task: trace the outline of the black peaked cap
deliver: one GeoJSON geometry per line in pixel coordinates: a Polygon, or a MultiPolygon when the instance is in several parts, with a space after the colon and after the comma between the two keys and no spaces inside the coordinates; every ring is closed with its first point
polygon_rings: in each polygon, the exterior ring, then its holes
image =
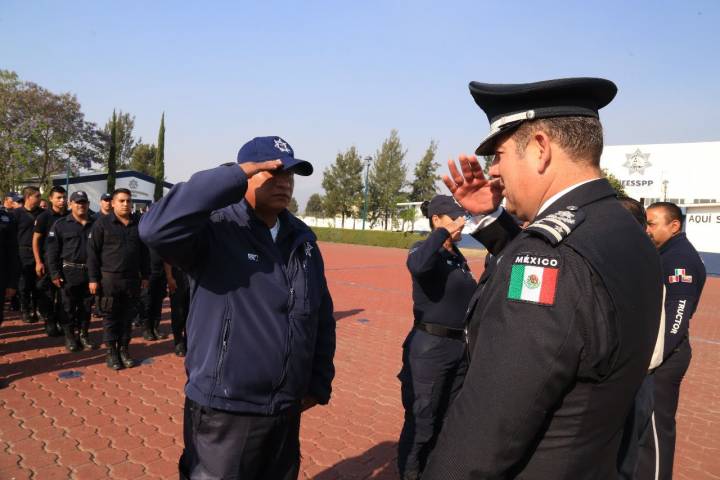
{"type": "Polygon", "coordinates": [[[610,103],[617,93],[617,86],[609,80],[598,78],[567,78],[520,84],[493,84],[474,82],[469,83],[470,92],[476,103],[486,114],[491,126],[490,132],[477,148],[476,153],[480,155],[489,155],[493,154],[494,139],[499,135],[519,126],[522,121],[535,119],[568,116],[587,116],[599,118],[598,110],[610,103]]]}

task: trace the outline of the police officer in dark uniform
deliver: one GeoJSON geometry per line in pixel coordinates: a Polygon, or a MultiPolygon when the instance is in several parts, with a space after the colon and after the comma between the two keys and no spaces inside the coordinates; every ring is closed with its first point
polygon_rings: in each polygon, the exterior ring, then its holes
{"type": "Polygon", "coordinates": [[[70,198],[71,213],[55,222],[49,233],[46,245],[48,270],[52,282],[61,292],[62,304],[64,311],[62,327],[65,337],[65,348],[71,352],[95,348],[89,338],[90,313],[93,297],[88,290],[87,251],[88,238],[93,224],[93,219],[88,213],[89,200],[85,191],[75,191],[70,198]]]}
{"type": "Polygon", "coordinates": [[[108,367],[115,370],[133,367],[135,363],[129,353],[133,317],[135,316],[141,288],[147,287],[149,271],[147,247],[140,241],[138,233],[138,220],[131,212],[131,193],[128,189],[120,188],[113,192],[112,201],[113,212],[96,220],[91,231],[88,246],[88,255],[89,289],[91,294],[99,296],[104,316],[104,341],[108,348],[106,362],[108,367]]]}
{"type": "Polygon", "coordinates": [[[187,350],[186,321],[189,313],[190,299],[190,284],[189,276],[179,267],[164,263],[164,267],[166,275],[168,290],[170,296],[171,316],[171,326],[175,348],[174,349],[176,355],[183,358],[186,354],[187,350]]]}
{"type": "Polygon", "coordinates": [[[112,212],[111,201],[112,203],[112,195],[109,193],[103,193],[100,198],[100,210],[98,214],[103,216],[108,214],[112,212]]]}
{"type": "Polygon", "coordinates": [[[51,228],[57,220],[67,215],[66,200],[66,190],[61,186],[53,186],[49,194],[50,206],[37,217],[33,231],[32,247],[35,260],[35,271],[37,279],[38,297],[38,310],[45,325],[45,330],[48,336],[58,336],[62,334],[63,312],[62,301],[59,289],[52,283],[47,273],[45,253],[46,249],[46,241],[51,228]]]}
{"type": "Polygon", "coordinates": [[[17,238],[19,254],[21,265],[21,272],[19,284],[20,307],[23,323],[34,323],[38,321],[37,311],[40,294],[36,284],[37,280],[35,270],[35,259],[32,246],[33,242],[33,231],[36,219],[44,210],[39,207],[40,197],[40,192],[38,188],[33,186],[29,186],[22,189],[23,201],[23,206],[13,210],[17,231],[17,238]]]}
{"type": "Polygon", "coordinates": [[[16,294],[18,285],[18,279],[20,275],[20,262],[18,254],[17,233],[17,229],[13,215],[4,206],[0,206],[0,326],[4,318],[4,304],[6,298],[14,298],[16,294]]]}
{"type": "Polygon", "coordinates": [[[447,409],[459,391],[467,369],[467,360],[464,337],[465,311],[477,285],[464,257],[454,243],[460,240],[466,212],[448,195],[437,195],[429,202],[423,202],[422,211],[430,220],[432,231],[426,240],[413,244],[408,255],[407,266],[412,276],[414,325],[403,345],[403,368],[398,376],[401,381],[402,402],[405,410],[405,419],[398,446],[398,466],[402,479],[419,479],[441,426],[447,409]]]}
{"type": "Polygon", "coordinates": [[[162,305],[166,295],[167,289],[167,284],[163,259],[154,250],[149,249],[150,272],[148,288],[142,290],[142,307],[141,318],[143,329],[143,338],[147,340],[154,341],[160,339],[167,337],[159,332],[159,324],[161,319],[162,309],[162,305]]]}
{"type": "Polygon", "coordinates": [[[679,206],[669,202],[657,202],[647,207],[647,232],[660,254],[666,293],[664,306],[665,310],[665,336],[663,360],[651,375],[654,386],[654,433],[645,437],[648,441],[641,445],[637,479],[671,479],[675,452],[676,428],[675,414],[677,410],[681,383],[689,366],[692,355],[689,339],[689,323],[698,305],[706,278],[706,272],[703,262],[683,231],[683,216],[679,206]]]}
{"type": "Polygon", "coordinates": [[[461,172],[451,160],[450,176],[443,179],[459,203],[473,216],[466,225],[494,256],[482,276],[467,311],[470,363],[462,390],[451,406],[435,449],[431,454],[422,479],[507,478],[538,479],[606,479],[618,477],[616,462],[624,421],[646,372],[656,339],[661,303],[660,261],[654,247],[632,216],[621,206],[599,167],[603,143],[598,111],[615,97],[616,85],[604,79],[576,78],[517,85],[470,83],[471,92],[477,104],[487,113],[491,131],[475,153],[495,156],[489,171],[494,180],[486,180],[476,157],[460,156],[461,172]],[[530,223],[523,231],[498,204],[501,196],[507,197],[519,219],[530,223]]]}

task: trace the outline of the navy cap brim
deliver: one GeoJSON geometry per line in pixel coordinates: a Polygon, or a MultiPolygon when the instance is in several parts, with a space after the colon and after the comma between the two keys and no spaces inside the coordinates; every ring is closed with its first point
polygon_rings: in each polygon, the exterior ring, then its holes
{"type": "Polygon", "coordinates": [[[280,158],[282,162],[284,170],[303,176],[311,176],[314,170],[312,164],[307,161],[288,156],[280,158]]]}

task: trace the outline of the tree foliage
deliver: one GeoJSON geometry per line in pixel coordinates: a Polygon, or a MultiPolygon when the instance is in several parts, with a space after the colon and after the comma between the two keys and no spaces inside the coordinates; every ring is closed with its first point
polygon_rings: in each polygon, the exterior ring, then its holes
{"type": "Polygon", "coordinates": [[[396,211],[396,204],[406,198],[402,190],[406,185],[407,168],[403,162],[406,152],[403,148],[396,130],[392,130],[389,137],[385,139],[381,147],[377,152],[369,177],[369,206],[371,225],[381,220],[385,230],[390,226],[396,211]]]}
{"type": "Polygon", "coordinates": [[[115,188],[117,167],[117,118],[116,113],[114,110],[110,122],[109,137],[109,141],[107,145],[108,150],[107,165],[107,192],[113,192],[115,188]]]}
{"type": "Polygon", "coordinates": [[[334,164],[324,170],[322,185],[325,191],[323,205],[325,213],[330,216],[341,215],[343,228],[346,217],[355,215],[362,197],[363,189],[362,174],[363,166],[361,158],[355,147],[350,147],[345,153],[338,153],[334,164]]]}
{"type": "Polygon", "coordinates": [[[415,171],[415,177],[411,185],[411,191],[409,197],[410,201],[421,201],[428,200],[434,196],[437,192],[436,183],[441,177],[436,172],[440,164],[434,161],[437,149],[437,144],[432,140],[423,157],[416,166],[415,171]]]}
{"type": "Polygon", "coordinates": [[[155,176],[155,161],[157,154],[157,149],[154,144],[138,143],[134,149],[130,160],[129,169],[144,173],[151,176],[155,176]]]}
{"type": "Polygon", "coordinates": [[[316,217],[322,215],[323,211],[323,199],[321,195],[317,193],[310,196],[306,205],[304,213],[307,216],[314,216],[316,217]]]}
{"type": "Polygon", "coordinates": [[[161,119],[156,152],[155,167],[155,171],[154,175],[155,179],[155,183],[154,200],[157,201],[163,196],[164,191],[163,186],[165,178],[164,175],[164,143],[165,135],[164,114],[163,112],[161,119]]]}
{"type": "Polygon", "coordinates": [[[52,175],[65,172],[68,167],[74,174],[81,168],[89,168],[92,162],[101,162],[103,136],[94,123],[86,121],[77,98],[70,93],[56,94],[34,83],[22,81],[14,72],[0,70],[0,165],[0,189],[5,190],[13,189],[23,180],[36,177],[39,185],[45,189],[50,185],[52,175]]]}
{"type": "Polygon", "coordinates": [[[617,196],[620,197],[627,196],[621,181],[606,169],[602,169],[603,176],[608,180],[611,186],[615,191],[617,196]]]}
{"type": "MultiPolygon", "coordinates": [[[[103,129],[104,134],[106,138],[111,138],[113,126],[115,129],[115,140],[114,144],[116,151],[116,169],[120,170],[129,168],[133,153],[138,143],[133,136],[135,117],[121,110],[117,113],[113,111],[113,116],[108,120],[103,129]]],[[[106,145],[104,158],[108,159],[110,155],[110,142],[106,145]]]]}

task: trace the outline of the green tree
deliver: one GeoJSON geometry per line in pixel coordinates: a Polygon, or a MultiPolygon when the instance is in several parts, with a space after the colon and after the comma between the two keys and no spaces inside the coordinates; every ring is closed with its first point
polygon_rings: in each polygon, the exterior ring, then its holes
{"type": "MultiPolygon", "coordinates": [[[[115,117],[108,120],[103,130],[106,137],[109,138],[112,134],[112,127],[115,125],[116,171],[129,168],[133,153],[138,143],[133,136],[135,117],[121,110],[116,115],[114,111],[115,117]]],[[[109,158],[109,153],[110,145],[108,144],[106,148],[106,153],[105,158],[109,158]]]]}
{"type": "Polygon", "coordinates": [[[15,187],[23,180],[34,177],[43,189],[49,188],[51,175],[65,172],[68,167],[73,174],[81,168],[89,168],[91,163],[100,161],[102,137],[95,124],[86,121],[77,98],[69,93],[56,94],[34,83],[22,81],[14,72],[0,70],[0,183],[4,190],[15,187]]]}
{"type": "Polygon", "coordinates": [[[293,197],[292,197],[288,206],[288,210],[294,215],[297,215],[298,211],[298,205],[297,200],[293,197]]]}
{"type": "Polygon", "coordinates": [[[108,154],[107,167],[108,171],[107,178],[107,192],[113,192],[115,188],[117,165],[117,118],[115,109],[111,118],[108,147],[108,154]]]}
{"type": "Polygon", "coordinates": [[[378,151],[369,176],[369,206],[371,225],[373,225],[378,221],[382,221],[383,228],[387,229],[396,214],[396,204],[402,200],[404,196],[402,190],[406,185],[407,169],[403,162],[406,153],[403,149],[397,131],[393,129],[378,151]]]}
{"type": "Polygon", "coordinates": [[[409,197],[410,201],[420,201],[429,200],[437,193],[436,182],[441,178],[436,172],[440,164],[434,161],[437,149],[437,144],[432,140],[423,157],[416,166],[415,171],[415,178],[411,185],[411,191],[409,197]]]}
{"type": "Polygon", "coordinates": [[[325,191],[323,203],[324,211],[330,216],[341,215],[343,229],[346,216],[355,216],[363,191],[362,174],[363,166],[362,161],[354,145],[343,153],[338,153],[334,164],[329,167],[324,171],[322,185],[325,191]]]}
{"type": "Polygon", "coordinates": [[[151,176],[155,176],[155,161],[157,154],[157,149],[154,144],[138,143],[134,149],[131,158],[129,166],[130,169],[144,173],[151,176]]]}
{"type": "Polygon", "coordinates": [[[322,215],[323,211],[323,199],[321,195],[316,193],[310,196],[306,205],[304,213],[308,216],[314,216],[316,217],[322,215]]]}
{"type": "Polygon", "coordinates": [[[617,196],[620,197],[627,196],[621,181],[606,169],[602,169],[602,173],[604,177],[608,180],[611,186],[615,191],[617,196]]]}
{"type": "Polygon", "coordinates": [[[164,113],[163,112],[158,137],[155,165],[155,183],[154,200],[157,201],[163,196],[164,170],[164,142],[165,136],[164,113]]]}

